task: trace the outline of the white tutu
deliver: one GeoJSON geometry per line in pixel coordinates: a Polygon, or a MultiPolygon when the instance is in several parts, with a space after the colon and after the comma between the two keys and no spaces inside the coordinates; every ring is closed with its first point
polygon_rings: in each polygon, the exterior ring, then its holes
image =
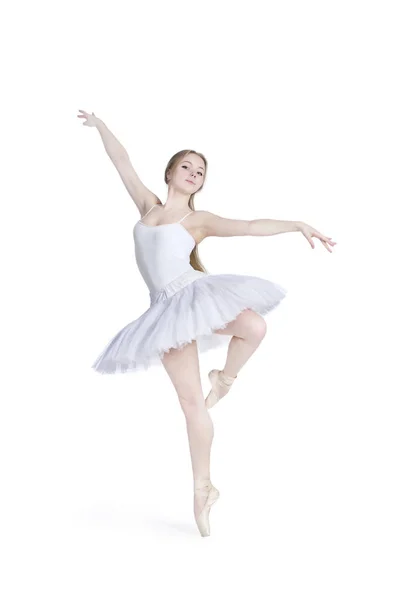
{"type": "MultiPolygon", "coordinates": [[[[138,221],[133,230],[137,265],[150,293],[150,306],[140,317],[128,324],[116,334],[92,365],[94,370],[102,374],[125,373],[131,371],[147,370],[151,366],[160,364],[164,354],[174,347],[178,349],[195,340],[199,351],[203,352],[229,343],[232,335],[214,334],[214,330],[223,329],[245,309],[250,309],[263,316],[276,307],[288,292],[284,288],[270,281],[258,277],[232,274],[211,274],[194,269],[190,263],[190,254],[195,245],[195,239],[181,223],[191,212],[176,223],[150,226],[138,221]]],[[[148,212],[155,208],[156,203],[148,212]]]]}
{"type": "Polygon", "coordinates": [[[287,290],[271,281],[253,276],[230,274],[208,274],[195,270],[188,270],[155,293],[150,293],[151,305],[141,316],[128,324],[114,336],[92,366],[96,372],[103,374],[134,372],[147,369],[152,366],[161,364],[163,354],[173,348],[181,348],[196,339],[198,351],[203,352],[229,343],[232,336],[212,333],[218,329],[223,329],[245,309],[250,309],[263,316],[276,307],[287,294],[287,290]]]}

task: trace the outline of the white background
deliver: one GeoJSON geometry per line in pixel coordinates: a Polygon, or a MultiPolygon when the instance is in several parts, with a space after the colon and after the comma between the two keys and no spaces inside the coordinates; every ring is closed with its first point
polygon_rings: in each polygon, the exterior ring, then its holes
{"type": "MultiPolygon", "coordinates": [[[[126,2],[12,3],[3,12],[1,31],[2,70],[1,183],[2,328],[1,391],[1,596],[8,600],[34,597],[62,600],[249,597],[258,600],[404,599],[404,528],[403,353],[404,63],[403,21],[400,2],[182,2],[126,2]],[[208,158],[208,179],[194,206],[230,218],[303,220],[338,242],[331,255],[317,239],[315,251],[299,232],[266,237],[207,238],[199,247],[200,257],[208,272],[260,275],[288,289],[287,299],[268,318],[268,335],[240,373],[231,393],[211,412],[215,429],[210,476],[222,495],[211,511],[211,537],[201,538],[193,519],[191,466],[184,417],[172,384],[162,367],[133,375],[99,376],[90,366],[112,336],[149,307],[149,294],[135,263],[132,230],[140,215],[104,150],[98,131],[83,126],[77,110],[95,111],[124,145],[142,181],[165,202],[164,167],[175,152],[190,147],[208,158]]],[[[208,394],[208,370],[224,366],[226,349],[200,355],[202,389],[208,394]]]]}

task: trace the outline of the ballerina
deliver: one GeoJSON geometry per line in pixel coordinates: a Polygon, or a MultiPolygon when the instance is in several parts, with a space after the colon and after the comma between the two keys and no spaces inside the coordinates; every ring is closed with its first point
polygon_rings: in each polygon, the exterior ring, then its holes
{"type": "Polygon", "coordinates": [[[210,457],[214,431],[209,410],[229,392],[241,369],[259,346],[267,331],[266,315],[280,304],[288,292],[281,285],[259,277],[234,274],[211,274],[202,266],[197,247],[208,236],[266,236],[289,232],[300,232],[314,249],[313,237],[318,238],[329,252],[336,242],[302,221],[286,221],[269,219],[241,220],[224,218],[211,212],[194,209],[194,195],[202,189],[207,176],[207,160],[203,154],[189,149],[177,152],[167,163],[164,178],[169,190],[165,204],[143,184],[132,166],[128,153],[102,120],[80,109],[78,118],[85,119],[83,124],[98,130],[107,153],[141,215],[133,230],[136,263],[149,290],[150,306],[144,313],[121,329],[109,342],[92,365],[95,371],[102,374],[134,372],[148,369],[152,366],[163,365],[176,391],[186,421],[194,483],[194,515],[201,537],[210,536],[209,512],[220,493],[212,484],[210,474],[210,457]],[[198,354],[223,345],[228,346],[224,369],[212,369],[208,375],[212,387],[205,399],[201,384],[198,354]]]}

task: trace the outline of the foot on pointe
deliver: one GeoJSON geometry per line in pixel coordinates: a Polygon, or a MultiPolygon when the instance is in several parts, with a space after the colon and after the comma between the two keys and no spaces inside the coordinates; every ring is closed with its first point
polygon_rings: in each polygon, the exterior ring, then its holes
{"type": "Polygon", "coordinates": [[[210,371],[208,376],[210,380],[212,388],[207,397],[205,401],[206,408],[211,408],[222,398],[228,393],[233,383],[237,376],[226,376],[222,370],[214,369],[210,371]]]}
{"type": "Polygon", "coordinates": [[[214,487],[209,479],[201,479],[194,482],[194,515],[200,533],[203,538],[210,535],[209,515],[211,507],[219,497],[219,491],[214,487]]]}

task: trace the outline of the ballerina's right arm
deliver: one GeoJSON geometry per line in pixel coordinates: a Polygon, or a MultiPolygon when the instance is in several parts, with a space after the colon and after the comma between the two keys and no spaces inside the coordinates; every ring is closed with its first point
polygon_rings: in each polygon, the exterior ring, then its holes
{"type": "Polygon", "coordinates": [[[96,127],[99,132],[106,151],[109,157],[116,168],[129,194],[140,212],[141,216],[154,204],[160,202],[156,195],[143,184],[133,167],[130,160],[128,153],[124,147],[108,128],[103,121],[94,115],[81,110],[82,115],[77,115],[81,118],[85,118],[88,120],[82,124],[96,127]]]}

